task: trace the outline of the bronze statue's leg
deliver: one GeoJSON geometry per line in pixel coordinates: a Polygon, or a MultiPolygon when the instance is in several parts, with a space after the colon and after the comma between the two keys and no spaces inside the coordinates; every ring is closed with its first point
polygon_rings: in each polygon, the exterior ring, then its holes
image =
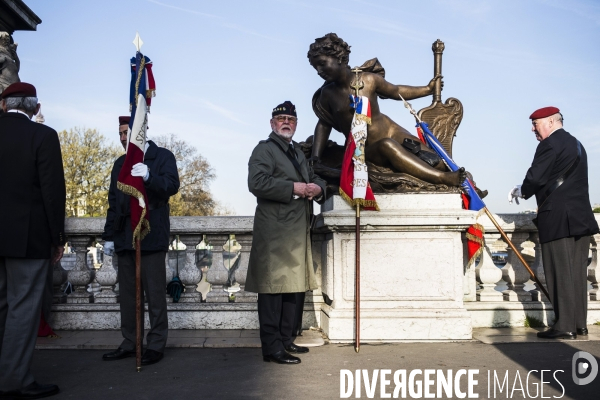
{"type": "Polygon", "coordinates": [[[369,145],[366,149],[366,158],[377,165],[386,166],[391,166],[395,170],[399,172],[406,173],[427,182],[435,184],[444,184],[450,186],[459,186],[461,182],[465,179],[465,175],[464,171],[444,172],[433,168],[415,155],[407,150],[400,144],[396,140],[385,138],[369,145]]]}

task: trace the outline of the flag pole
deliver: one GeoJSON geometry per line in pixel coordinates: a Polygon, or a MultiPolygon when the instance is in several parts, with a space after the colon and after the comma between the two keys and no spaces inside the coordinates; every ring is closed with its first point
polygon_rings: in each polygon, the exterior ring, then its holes
{"type": "MultiPolygon", "coordinates": [[[[535,281],[538,286],[548,299],[551,299],[545,287],[544,286],[534,273],[519,251],[506,234],[497,222],[492,213],[488,209],[486,205],[483,209],[486,214],[497,229],[505,241],[513,251],[514,251],[518,258],[525,267],[533,280],[535,281]]],[[[415,118],[419,124],[422,123],[421,119],[408,102],[404,99],[400,93],[398,93],[401,100],[403,101],[404,105],[415,118]]]]}
{"type": "Polygon", "coordinates": [[[360,350],[360,205],[357,201],[356,206],[356,229],[355,270],[355,330],[355,351],[357,354],[360,350]]]}
{"type": "Polygon", "coordinates": [[[135,274],[136,280],[135,288],[136,320],[136,368],[137,372],[141,372],[142,344],[143,319],[141,295],[141,242],[139,236],[136,240],[135,274]]]}
{"type": "Polygon", "coordinates": [[[550,297],[546,289],[530,267],[516,247],[508,237],[504,231],[497,222],[487,207],[483,207],[486,214],[497,229],[505,241],[513,251],[514,251],[518,258],[525,267],[529,273],[531,277],[549,300],[550,297]]]}

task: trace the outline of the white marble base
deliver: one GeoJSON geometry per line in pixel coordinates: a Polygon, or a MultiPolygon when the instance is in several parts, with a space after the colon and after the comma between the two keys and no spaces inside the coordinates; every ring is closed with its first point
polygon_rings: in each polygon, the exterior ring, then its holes
{"type": "MultiPolygon", "coordinates": [[[[256,303],[168,303],[167,308],[169,329],[259,329],[256,303]]],[[[120,304],[57,304],[52,306],[52,311],[49,323],[54,330],[111,330],[120,329],[120,304]]],[[[319,326],[321,303],[316,304],[305,302],[303,318],[303,329],[308,329],[319,326]]],[[[148,315],[146,311],[145,316],[145,328],[149,329],[148,315]]]]}
{"type": "MultiPolygon", "coordinates": [[[[471,318],[463,303],[463,278],[465,263],[464,231],[475,222],[475,212],[462,210],[460,195],[420,193],[376,196],[382,212],[361,212],[360,254],[361,258],[361,342],[382,342],[432,340],[466,340],[472,337],[471,318]]],[[[355,211],[335,195],[325,204],[318,229],[325,237],[321,245],[321,261],[322,291],[327,297],[329,305],[322,307],[321,322],[323,330],[332,342],[351,342],[355,340],[354,326],[355,254],[355,211]]]]}

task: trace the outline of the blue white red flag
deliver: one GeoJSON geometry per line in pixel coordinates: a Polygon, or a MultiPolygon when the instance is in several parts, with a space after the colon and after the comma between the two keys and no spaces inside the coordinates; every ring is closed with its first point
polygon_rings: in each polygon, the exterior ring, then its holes
{"type": "MultiPolygon", "coordinates": [[[[426,122],[419,122],[417,125],[418,129],[420,128],[419,136],[423,136],[427,145],[435,151],[442,159],[447,166],[452,171],[456,171],[460,168],[447,153],[443,146],[434,135],[430,131],[426,122]]],[[[466,179],[462,184],[462,188],[468,197],[468,206],[464,208],[474,211],[479,211],[486,206],[475,190],[474,186],[469,179],[466,179]]]]}
{"type": "MultiPolygon", "coordinates": [[[[130,88],[130,100],[131,116],[128,135],[128,142],[126,150],[126,157],[118,177],[117,188],[130,196],[131,223],[133,234],[133,247],[135,248],[137,239],[142,240],[150,231],[149,216],[147,207],[148,203],[143,178],[131,175],[132,167],[138,163],[143,163],[146,143],[147,118],[150,100],[153,95],[154,89],[148,89],[150,71],[146,67],[146,62],[148,58],[138,51],[135,58],[135,63],[132,67],[132,80],[130,88]]],[[[151,80],[154,85],[153,76],[151,80]]]]}
{"type": "MultiPolygon", "coordinates": [[[[427,123],[423,122],[417,122],[417,128],[420,138],[441,157],[444,162],[451,171],[456,171],[460,168],[448,154],[442,145],[429,129],[427,123]]],[[[484,229],[482,225],[475,224],[468,228],[466,236],[468,240],[467,244],[468,254],[468,265],[474,262],[477,257],[482,253],[484,243],[483,239],[484,229]]],[[[487,207],[476,191],[473,184],[468,178],[462,184],[463,193],[462,196],[464,208],[473,211],[479,211],[487,207]]]]}
{"type": "Polygon", "coordinates": [[[371,122],[371,112],[369,99],[365,96],[356,96],[350,95],[351,106],[355,109],[355,114],[352,121],[351,127],[351,131],[347,138],[345,151],[343,159],[341,171],[339,192],[342,197],[353,206],[360,205],[366,210],[379,210],[378,206],[368,180],[368,172],[365,157],[365,145],[367,137],[367,127],[371,122]]]}

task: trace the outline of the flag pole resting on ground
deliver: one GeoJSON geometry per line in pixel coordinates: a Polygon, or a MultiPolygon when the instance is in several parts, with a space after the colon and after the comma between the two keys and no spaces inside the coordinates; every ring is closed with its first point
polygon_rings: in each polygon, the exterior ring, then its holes
{"type": "Polygon", "coordinates": [[[355,351],[358,353],[360,350],[360,204],[356,203],[356,234],[355,265],[355,275],[356,279],[355,286],[355,331],[355,351]]]}
{"type": "Polygon", "coordinates": [[[340,179],[340,187],[339,192],[342,198],[348,202],[356,211],[356,224],[355,275],[355,350],[358,354],[360,348],[360,211],[361,207],[366,210],[379,210],[378,206],[369,183],[367,167],[365,160],[365,144],[367,137],[367,127],[371,122],[371,111],[368,97],[359,95],[359,90],[365,86],[359,75],[360,69],[356,68],[352,70],[356,75],[355,80],[351,86],[355,91],[355,95],[350,95],[350,102],[355,111],[351,131],[347,138],[340,179]]]}
{"type": "Polygon", "coordinates": [[[150,231],[148,201],[144,184],[143,178],[139,176],[133,176],[131,172],[134,165],[144,162],[146,143],[147,115],[149,111],[150,101],[154,94],[155,85],[151,67],[152,63],[149,58],[143,55],[140,50],[143,43],[137,33],[134,42],[137,51],[135,56],[131,61],[130,107],[131,111],[125,160],[118,177],[117,188],[126,194],[130,196],[130,212],[132,235],[132,246],[135,250],[136,302],[136,371],[141,372],[143,318],[143,305],[141,299],[142,294],[141,279],[141,242],[150,231]]]}
{"type": "Polygon", "coordinates": [[[141,372],[142,345],[143,319],[141,295],[142,288],[141,287],[141,242],[138,237],[136,240],[135,275],[136,282],[135,287],[136,323],[136,368],[137,372],[141,372]]]}
{"type": "MultiPolygon", "coordinates": [[[[476,191],[471,181],[468,178],[461,184],[463,191],[468,199],[462,199],[466,200],[466,208],[473,211],[484,212],[498,230],[502,237],[517,256],[539,288],[546,296],[549,300],[550,297],[546,289],[525,260],[519,251],[503,230],[476,191]]],[[[398,93],[405,106],[415,118],[421,139],[441,157],[444,162],[451,171],[456,171],[460,168],[449,155],[441,144],[428,128],[428,124],[422,121],[409,103],[398,93]]],[[[471,263],[479,252],[474,252],[473,254],[469,254],[471,263]]],[[[483,234],[479,231],[480,245],[483,246],[483,234]]]]}

